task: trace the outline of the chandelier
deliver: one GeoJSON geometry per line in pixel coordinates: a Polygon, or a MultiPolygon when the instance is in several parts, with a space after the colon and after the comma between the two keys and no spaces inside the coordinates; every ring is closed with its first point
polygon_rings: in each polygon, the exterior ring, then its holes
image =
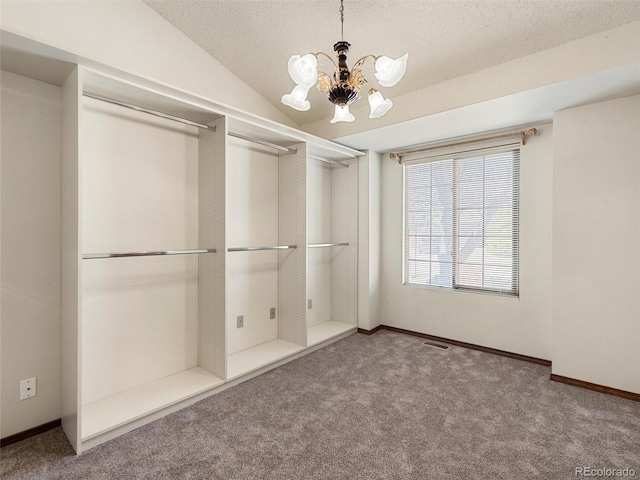
{"type": "Polygon", "coordinates": [[[375,76],[379,84],[384,87],[392,87],[400,81],[406,70],[408,54],[394,60],[386,56],[379,56],[367,55],[356,62],[350,72],[347,63],[347,55],[351,45],[344,40],[344,11],[343,0],[341,0],[340,13],[342,39],[334,45],[334,50],[337,54],[338,64],[326,52],[311,53],[303,55],[293,55],[288,62],[288,73],[296,85],[291,93],[282,96],[282,103],[299,111],[306,111],[310,109],[310,103],[307,99],[309,90],[317,81],[317,86],[320,91],[327,94],[329,101],[335,105],[335,114],[330,123],[343,122],[351,122],[356,119],[349,111],[349,105],[359,98],[361,89],[365,83],[369,86],[368,97],[370,108],[369,118],[380,118],[394,105],[390,99],[384,99],[381,93],[374,89],[364,75],[363,67],[367,59],[374,59],[375,76]],[[333,79],[327,74],[318,70],[318,56],[324,56],[332,62],[335,68],[333,79]]]}

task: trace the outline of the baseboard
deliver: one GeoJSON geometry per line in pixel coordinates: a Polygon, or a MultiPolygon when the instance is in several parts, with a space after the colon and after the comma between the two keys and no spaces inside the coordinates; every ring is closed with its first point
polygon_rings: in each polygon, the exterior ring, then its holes
{"type": "Polygon", "coordinates": [[[56,420],[49,422],[6,437],[1,439],[0,440],[0,447],[4,447],[11,444],[21,441],[33,436],[43,433],[47,431],[55,428],[61,426],[61,419],[56,419],[56,420]]]}
{"type": "Polygon", "coordinates": [[[554,374],[550,374],[550,380],[561,383],[598,392],[623,398],[635,401],[640,401],[640,394],[592,383],[554,374]]]}
{"type": "Polygon", "coordinates": [[[385,325],[381,325],[369,331],[361,329],[357,329],[360,333],[364,333],[370,335],[382,329],[410,335],[416,336],[438,342],[446,343],[452,345],[481,351],[511,358],[550,367],[552,363],[551,361],[529,356],[514,353],[492,348],[477,345],[450,339],[399,328],[385,325]]]}
{"type": "Polygon", "coordinates": [[[358,333],[362,333],[367,335],[371,335],[384,328],[382,325],[380,325],[370,330],[359,328],[357,330],[358,333]]]}

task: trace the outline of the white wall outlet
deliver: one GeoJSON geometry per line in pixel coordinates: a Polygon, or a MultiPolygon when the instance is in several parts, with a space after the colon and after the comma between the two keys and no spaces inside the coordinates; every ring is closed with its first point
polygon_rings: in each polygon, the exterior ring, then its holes
{"type": "Polygon", "coordinates": [[[36,396],[37,391],[36,390],[36,377],[20,381],[20,399],[23,400],[36,396]]]}
{"type": "Polygon", "coordinates": [[[241,315],[237,317],[237,328],[243,328],[244,326],[244,317],[245,316],[241,315]]]}
{"type": "Polygon", "coordinates": [[[270,319],[275,319],[276,317],[276,309],[277,308],[273,307],[271,308],[270,309],[270,319]]]}
{"type": "Polygon", "coordinates": [[[308,299],[308,309],[312,309],[312,299],[308,299]]]}

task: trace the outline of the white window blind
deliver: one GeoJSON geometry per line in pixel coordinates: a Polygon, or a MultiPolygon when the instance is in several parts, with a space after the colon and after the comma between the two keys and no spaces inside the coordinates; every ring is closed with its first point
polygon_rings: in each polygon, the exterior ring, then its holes
{"type": "Polygon", "coordinates": [[[504,147],[459,153],[443,158],[443,156],[413,160],[404,164],[405,184],[404,283],[462,289],[477,289],[517,295],[519,274],[519,147],[504,147]]]}

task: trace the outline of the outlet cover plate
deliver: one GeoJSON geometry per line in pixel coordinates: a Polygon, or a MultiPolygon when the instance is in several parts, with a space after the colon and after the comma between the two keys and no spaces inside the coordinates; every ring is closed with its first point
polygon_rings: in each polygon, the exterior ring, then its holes
{"type": "Polygon", "coordinates": [[[20,381],[20,399],[23,400],[36,396],[36,379],[34,376],[33,378],[27,379],[20,381]]]}
{"type": "Polygon", "coordinates": [[[237,317],[237,328],[243,328],[244,326],[244,317],[245,316],[241,315],[237,317]]]}
{"type": "Polygon", "coordinates": [[[276,308],[274,307],[273,306],[270,310],[270,319],[275,319],[276,317],[276,308]]]}

